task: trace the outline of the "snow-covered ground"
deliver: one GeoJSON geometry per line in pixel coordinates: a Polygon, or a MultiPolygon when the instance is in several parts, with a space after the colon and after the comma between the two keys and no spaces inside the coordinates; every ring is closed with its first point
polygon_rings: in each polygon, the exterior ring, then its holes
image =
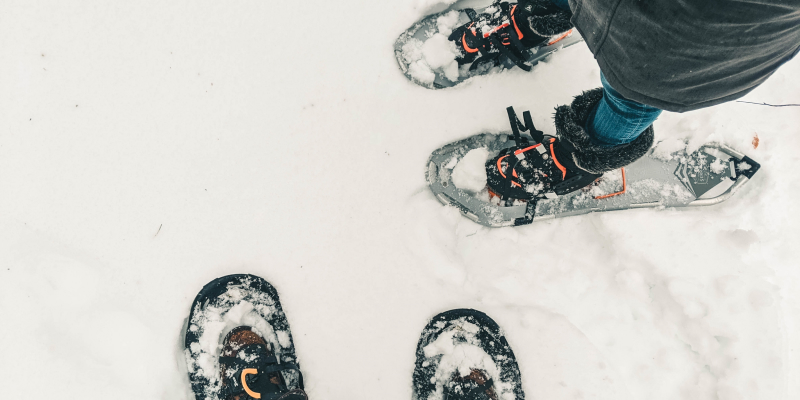
{"type": "MultiPolygon", "coordinates": [[[[431,91],[409,83],[396,66],[392,45],[399,34],[426,13],[442,8],[431,0],[266,2],[152,1],[129,2],[5,0],[0,13],[0,398],[188,399],[192,397],[180,355],[181,330],[194,295],[209,279],[243,271],[263,276],[280,290],[311,399],[410,399],[415,346],[426,320],[440,311],[461,306],[482,309],[502,325],[519,361],[527,396],[533,399],[800,399],[800,270],[800,212],[795,204],[800,193],[800,109],[733,103],[686,114],[664,114],[655,125],[660,152],[716,139],[746,152],[764,166],[755,179],[731,200],[715,208],[644,210],[561,219],[513,229],[484,229],[439,204],[425,187],[424,164],[431,151],[446,143],[483,131],[506,130],[505,106],[532,111],[536,125],[552,133],[552,108],[599,84],[599,70],[585,45],[574,45],[527,73],[520,70],[478,78],[451,90],[431,91]]],[[[782,104],[800,102],[800,60],[793,60],[744,100],[782,104]]]]}

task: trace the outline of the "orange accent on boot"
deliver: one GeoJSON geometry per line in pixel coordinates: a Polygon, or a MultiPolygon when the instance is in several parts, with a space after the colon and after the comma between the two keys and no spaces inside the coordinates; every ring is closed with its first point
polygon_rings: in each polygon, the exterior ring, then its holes
{"type": "MultiPolygon", "coordinates": [[[[469,53],[475,53],[479,51],[479,49],[477,48],[470,48],[466,43],[466,31],[462,36],[462,46],[468,54],[469,53]]],[[[471,31],[473,35],[473,36],[477,36],[476,31],[472,30],[471,29],[474,24],[474,22],[469,25],[467,29],[471,31]]]]}
{"type": "Polygon", "coordinates": [[[251,397],[257,399],[261,399],[261,394],[253,391],[248,387],[246,380],[247,375],[255,374],[259,373],[257,369],[250,368],[242,370],[241,378],[241,382],[242,386],[247,394],[251,397]]]}
{"type": "Polygon", "coordinates": [[[550,146],[550,150],[551,156],[554,162],[558,168],[562,173],[562,180],[565,179],[566,173],[567,172],[565,167],[557,160],[554,149],[553,142],[554,141],[551,141],[550,146]]]}
{"type": "MultiPolygon", "coordinates": [[[[223,347],[220,355],[224,357],[237,357],[240,350],[246,346],[252,344],[261,344],[268,348],[267,344],[259,334],[251,330],[250,326],[239,326],[228,333],[222,343],[223,347]]],[[[223,365],[220,369],[221,379],[221,384],[223,388],[232,384],[231,380],[237,377],[228,377],[227,370],[223,365]]],[[[282,376],[278,374],[277,376],[270,376],[268,380],[277,385],[282,384],[282,376]]],[[[221,400],[239,400],[244,395],[235,395],[221,400]]],[[[273,352],[267,351],[269,357],[273,352]]],[[[257,373],[257,370],[252,369],[253,373],[257,373]]],[[[252,397],[258,398],[249,393],[252,397]]]]}
{"type": "Polygon", "coordinates": [[[510,11],[511,19],[513,23],[515,30],[520,40],[524,37],[520,29],[519,29],[515,20],[514,12],[517,6],[518,5],[514,5],[510,11]]]}
{"type": "Polygon", "coordinates": [[[497,167],[499,172],[503,178],[506,178],[506,176],[503,172],[501,163],[503,159],[504,159],[509,156],[507,154],[506,156],[500,157],[497,162],[497,167]]]}
{"type": "Polygon", "coordinates": [[[514,181],[511,181],[512,185],[513,186],[522,187],[522,185],[514,181]]]}
{"type": "Polygon", "coordinates": [[[573,27],[572,29],[571,29],[558,37],[550,41],[547,45],[552,45],[567,37],[571,35],[574,29],[573,27]]]}
{"type": "Polygon", "coordinates": [[[517,150],[513,153],[516,155],[533,149],[541,145],[541,143],[522,149],[517,150]]]}
{"type": "Polygon", "coordinates": [[[471,53],[475,53],[479,51],[479,49],[475,48],[470,48],[466,43],[466,31],[462,36],[462,45],[466,52],[471,53]]]}
{"type": "Polygon", "coordinates": [[[624,168],[621,168],[622,178],[622,189],[621,191],[605,195],[599,196],[595,196],[594,199],[601,200],[599,199],[604,199],[619,195],[626,193],[626,177],[624,168]]]}
{"type": "Polygon", "coordinates": [[[511,25],[508,23],[504,23],[504,24],[495,28],[491,31],[491,32],[483,34],[484,38],[488,38],[492,33],[499,31],[499,30],[509,26],[511,25]]]}

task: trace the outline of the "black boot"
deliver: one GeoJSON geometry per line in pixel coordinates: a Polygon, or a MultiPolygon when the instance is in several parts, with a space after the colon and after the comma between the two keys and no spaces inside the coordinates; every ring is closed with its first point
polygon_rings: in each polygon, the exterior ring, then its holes
{"type": "Polygon", "coordinates": [[[529,48],[545,44],[549,41],[558,39],[560,35],[566,34],[573,26],[570,20],[572,16],[571,12],[560,8],[556,6],[549,0],[523,0],[518,3],[515,17],[516,23],[520,31],[523,35],[521,41],[529,48]]]}
{"type": "Polygon", "coordinates": [[[603,88],[598,88],[585,92],[575,98],[570,106],[565,105],[557,108],[555,118],[556,131],[562,145],[555,150],[559,159],[568,160],[578,168],[593,174],[598,174],[620,168],[632,163],[646,154],[653,144],[654,140],[654,132],[652,124],[632,142],[611,147],[600,146],[594,143],[585,128],[586,122],[590,114],[603,98],[603,88]]]}

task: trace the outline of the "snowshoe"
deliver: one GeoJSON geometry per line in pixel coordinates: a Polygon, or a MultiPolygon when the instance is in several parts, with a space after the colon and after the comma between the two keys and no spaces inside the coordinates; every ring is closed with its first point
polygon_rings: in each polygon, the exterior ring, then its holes
{"type": "Polygon", "coordinates": [[[496,322],[480,311],[469,309],[457,309],[442,313],[434,317],[423,330],[416,352],[416,363],[413,375],[414,400],[440,399],[445,400],[525,400],[519,370],[514,354],[496,322]]]}
{"type": "Polygon", "coordinates": [[[402,71],[413,82],[429,88],[443,88],[453,86],[471,77],[515,67],[528,71],[540,60],[557,50],[583,40],[572,27],[569,21],[571,13],[557,8],[548,0],[526,0],[519,3],[496,1],[487,7],[478,10],[470,8],[458,9],[459,2],[446,11],[426,17],[401,35],[395,43],[395,54],[402,71]]]}
{"type": "Polygon", "coordinates": [[[197,400],[308,400],[303,388],[303,381],[288,324],[275,289],[263,279],[254,275],[239,274],[218,278],[204,286],[193,302],[185,333],[184,354],[193,391],[197,400]]]}
{"type": "Polygon", "coordinates": [[[728,199],[754,176],[761,166],[745,155],[723,144],[709,143],[691,153],[679,152],[666,159],[656,156],[649,150],[653,140],[652,125],[632,143],[611,148],[602,148],[592,144],[583,130],[582,123],[593,101],[598,100],[602,93],[594,90],[577,97],[572,106],[562,106],[557,110],[556,119],[558,138],[549,137],[536,130],[528,112],[524,113],[525,124],[521,123],[510,106],[508,112],[513,134],[480,134],[445,146],[433,152],[428,162],[426,181],[440,203],[455,206],[466,217],[484,226],[497,227],[526,225],[535,221],[604,211],[623,210],[633,208],[688,207],[718,204],[728,199]],[[453,177],[462,160],[472,150],[481,150],[485,155],[486,184],[483,190],[463,189],[456,186],[453,177]]]}

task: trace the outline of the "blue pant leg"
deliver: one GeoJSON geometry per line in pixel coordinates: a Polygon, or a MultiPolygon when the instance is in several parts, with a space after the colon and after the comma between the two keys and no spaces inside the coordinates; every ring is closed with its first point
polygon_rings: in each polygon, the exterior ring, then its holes
{"type": "Polygon", "coordinates": [[[565,10],[570,11],[569,4],[569,0],[550,0],[555,6],[563,10],[565,10]]]}
{"type": "Polygon", "coordinates": [[[603,98],[587,120],[587,129],[591,138],[599,145],[613,146],[632,142],[648,127],[655,121],[663,110],[643,104],[625,98],[610,86],[601,72],[601,81],[604,88],[603,98]]]}
{"type": "Polygon", "coordinates": [[[550,0],[553,4],[560,8],[564,10],[571,10],[569,4],[568,0],[550,0]]]}

